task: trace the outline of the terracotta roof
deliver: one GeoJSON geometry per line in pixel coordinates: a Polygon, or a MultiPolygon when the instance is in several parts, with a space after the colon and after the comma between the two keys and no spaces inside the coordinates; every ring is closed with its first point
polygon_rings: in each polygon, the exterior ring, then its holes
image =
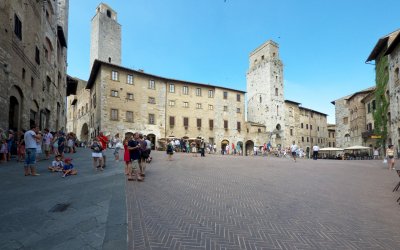
{"type": "Polygon", "coordinates": [[[137,75],[142,75],[161,79],[167,81],[174,82],[178,82],[195,85],[200,86],[218,88],[237,92],[242,93],[247,93],[244,91],[230,88],[219,86],[202,83],[193,82],[181,80],[159,76],[152,74],[146,73],[142,71],[135,70],[118,65],[113,64],[102,61],[96,59],[93,64],[89,79],[86,86],[86,89],[90,89],[93,85],[94,83],[99,70],[102,65],[105,65],[123,70],[129,71],[137,75]]]}

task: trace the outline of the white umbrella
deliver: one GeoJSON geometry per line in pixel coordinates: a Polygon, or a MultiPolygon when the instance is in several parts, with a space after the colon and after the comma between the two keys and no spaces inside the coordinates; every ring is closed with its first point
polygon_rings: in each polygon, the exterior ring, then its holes
{"type": "Polygon", "coordinates": [[[368,150],[372,149],[370,147],[360,146],[352,146],[344,149],[345,150],[368,150]]]}
{"type": "Polygon", "coordinates": [[[327,147],[328,148],[322,148],[318,150],[320,151],[341,151],[345,150],[341,148],[327,147]]]}

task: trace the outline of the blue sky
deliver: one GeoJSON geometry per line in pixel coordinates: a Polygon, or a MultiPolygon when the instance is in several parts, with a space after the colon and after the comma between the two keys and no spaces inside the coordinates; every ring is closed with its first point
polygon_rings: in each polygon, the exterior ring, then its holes
{"type": "MultiPolygon", "coordinates": [[[[328,122],[334,123],[334,107],[330,102],[351,93],[375,85],[374,65],[365,64],[366,59],[380,37],[400,28],[399,18],[400,0],[274,0],[109,0],[104,2],[118,12],[118,21],[122,26],[122,65],[134,69],[142,69],[149,73],[184,80],[205,83],[237,89],[246,90],[246,77],[249,53],[264,42],[271,39],[279,43],[281,59],[284,65],[285,99],[301,102],[303,106],[328,114],[328,122]]],[[[90,33],[90,22],[100,1],[92,0],[70,0],[68,50],[68,74],[87,80],[89,75],[90,33]]]]}

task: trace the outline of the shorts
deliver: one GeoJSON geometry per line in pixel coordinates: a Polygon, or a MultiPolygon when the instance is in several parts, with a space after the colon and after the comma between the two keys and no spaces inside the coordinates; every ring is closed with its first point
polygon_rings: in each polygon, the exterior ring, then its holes
{"type": "Polygon", "coordinates": [[[36,148],[26,148],[25,162],[25,166],[31,166],[35,164],[36,162],[36,148]]]}
{"type": "Polygon", "coordinates": [[[101,152],[97,153],[96,152],[92,152],[92,157],[95,158],[102,158],[103,157],[101,152]]]}
{"type": "Polygon", "coordinates": [[[291,152],[292,156],[296,156],[296,152],[291,152]]]}
{"type": "Polygon", "coordinates": [[[395,157],[393,156],[389,156],[388,155],[389,159],[393,159],[395,157]]]}
{"type": "Polygon", "coordinates": [[[44,143],[43,148],[45,152],[49,152],[50,150],[50,145],[49,144],[45,144],[44,143]]]}
{"type": "Polygon", "coordinates": [[[133,160],[131,161],[132,165],[132,169],[135,170],[139,168],[139,161],[137,160],[133,160]]]}

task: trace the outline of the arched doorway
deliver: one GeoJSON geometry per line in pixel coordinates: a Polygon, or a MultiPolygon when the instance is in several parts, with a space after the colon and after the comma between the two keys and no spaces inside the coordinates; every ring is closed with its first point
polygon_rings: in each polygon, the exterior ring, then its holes
{"type": "Polygon", "coordinates": [[[23,92],[18,86],[14,85],[10,88],[9,97],[10,95],[9,102],[9,108],[8,113],[9,117],[8,118],[9,128],[14,130],[15,131],[19,130],[22,126],[21,121],[22,112],[23,108],[23,92]]]}
{"type": "Polygon", "coordinates": [[[148,141],[149,139],[152,145],[151,144],[151,148],[152,150],[156,150],[155,149],[156,136],[153,134],[148,134],[147,137],[148,141]]]}
{"type": "Polygon", "coordinates": [[[89,140],[89,131],[87,123],[84,123],[81,129],[80,140],[83,141],[88,142],[89,140]]]}
{"type": "Polygon", "coordinates": [[[226,146],[229,145],[229,141],[225,139],[221,141],[221,151],[223,154],[227,154],[230,152],[226,152],[226,146]]]}
{"type": "Polygon", "coordinates": [[[13,131],[17,131],[19,128],[19,117],[20,106],[18,101],[16,97],[15,96],[11,96],[10,98],[9,115],[9,128],[15,130],[13,131]]]}
{"type": "Polygon", "coordinates": [[[248,140],[247,142],[246,140],[245,149],[245,154],[246,156],[251,155],[251,151],[252,153],[254,149],[254,142],[250,140],[248,140]]]}

